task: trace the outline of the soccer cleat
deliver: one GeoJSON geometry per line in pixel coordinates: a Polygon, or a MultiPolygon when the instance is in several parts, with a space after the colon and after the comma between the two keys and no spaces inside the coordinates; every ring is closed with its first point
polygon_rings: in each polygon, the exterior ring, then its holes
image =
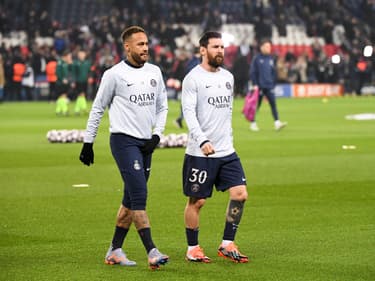
{"type": "Polygon", "coordinates": [[[287,122],[283,122],[279,121],[280,122],[275,122],[275,130],[278,131],[285,127],[287,124],[287,122]]]}
{"type": "Polygon", "coordinates": [[[253,121],[250,125],[250,130],[256,132],[260,130],[256,123],[254,122],[253,121]]]}
{"type": "Polygon", "coordinates": [[[247,263],[248,261],[248,257],[240,253],[237,246],[233,243],[235,242],[231,242],[230,244],[225,247],[224,247],[221,245],[218,250],[218,256],[220,256],[231,260],[237,263],[247,263]]]}
{"type": "Polygon", "coordinates": [[[205,255],[202,248],[199,245],[187,252],[186,256],[186,260],[188,261],[197,262],[210,263],[211,261],[211,259],[205,255]]]}
{"type": "Polygon", "coordinates": [[[112,250],[112,247],[110,247],[105,257],[105,263],[109,265],[114,265],[118,264],[122,266],[135,266],[137,262],[129,260],[126,255],[121,248],[118,248],[114,250],[112,250]]]}
{"type": "Polygon", "coordinates": [[[148,262],[151,269],[154,270],[160,268],[160,265],[163,265],[167,263],[169,259],[169,256],[166,255],[161,253],[157,248],[154,248],[149,252],[148,257],[148,262]]]}

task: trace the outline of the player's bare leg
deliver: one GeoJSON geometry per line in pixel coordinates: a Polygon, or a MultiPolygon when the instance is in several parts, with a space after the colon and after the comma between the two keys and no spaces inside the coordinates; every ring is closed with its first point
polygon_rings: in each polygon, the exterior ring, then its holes
{"type": "Polygon", "coordinates": [[[119,209],[117,214],[116,225],[120,227],[129,229],[132,223],[132,211],[128,208],[127,208],[122,205],[121,205],[119,209]]]}
{"type": "Polygon", "coordinates": [[[107,252],[105,259],[105,263],[111,265],[118,264],[124,266],[135,266],[136,262],[128,259],[125,252],[123,251],[122,246],[123,242],[130,227],[132,222],[132,217],[131,210],[121,205],[118,211],[116,221],[116,227],[114,236],[110,247],[107,252]]]}
{"type": "Polygon", "coordinates": [[[200,210],[204,205],[206,200],[202,198],[189,198],[184,212],[186,232],[188,243],[188,249],[186,255],[186,260],[190,261],[208,263],[212,260],[204,254],[203,249],[199,246],[198,242],[199,220],[199,216],[200,210]]]}
{"type": "Polygon", "coordinates": [[[155,246],[152,240],[151,235],[150,225],[148,216],[145,210],[132,210],[132,219],[148,254],[148,261],[149,265],[152,270],[157,269],[162,265],[166,264],[170,258],[166,255],[161,253],[155,246]]]}
{"type": "Polygon", "coordinates": [[[229,189],[230,198],[227,209],[226,216],[226,220],[223,238],[223,240],[218,250],[218,255],[222,257],[227,258],[235,262],[244,263],[248,262],[248,257],[242,254],[234,243],[234,238],[239,224],[242,216],[244,204],[248,196],[245,184],[244,185],[236,186],[229,189]]]}

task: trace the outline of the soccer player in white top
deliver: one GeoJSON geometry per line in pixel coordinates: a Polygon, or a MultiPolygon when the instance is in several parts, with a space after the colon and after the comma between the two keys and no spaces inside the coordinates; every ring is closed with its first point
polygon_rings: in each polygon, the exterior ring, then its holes
{"type": "Polygon", "coordinates": [[[164,130],[168,110],[166,90],[160,69],[155,65],[148,63],[148,38],[142,27],[132,26],[124,30],[121,36],[126,54],[126,59],[113,66],[104,73],[88,119],[84,143],[79,159],[87,166],[94,163],[93,145],[101,119],[107,107],[109,111],[110,131],[110,145],[113,157],[116,161],[124,183],[124,193],[121,205],[118,212],[115,231],[111,245],[105,257],[105,264],[117,264],[125,266],[135,266],[135,262],[128,259],[122,248],[123,242],[133,221],[148,254],[148,262],[150,267],[154,269],[167,262],[169,257],[159,252],[152,240],[149,221],[146,211],[147,189],[147,181],[149,177],[152,153],[160,141],[160,137],[164,130]]]}
{"type": "Polygon", "coordinates": [[[242,216],[244,204],[248,197],[245,176],[242,166],[233,146],[232,128],[233,76],[230,72],[221,67],[224,59],[224,47],[221,34],[217,32],[206,32],[199,41],[202,60],[201,64],[192,69],[185,77],[182,84],[182,104],[183,112],[189,131],[189,135],[183,167],[183,190],[185,195],[189,197],[184,213],[185,219],[186,234],[188,246],[186,257],[187,261],[204,262],[211,262],[210,258],[205,255],[198,242],[199,222],[199,214],[207,198],[211,197],[214,184],[217,190],[229,192],[229,199],[224,230],[223,239],[218,249],[218,255],[236,262],[247,263],[249,258],[240,252],[234,242],[236,231],[242,216]]]}

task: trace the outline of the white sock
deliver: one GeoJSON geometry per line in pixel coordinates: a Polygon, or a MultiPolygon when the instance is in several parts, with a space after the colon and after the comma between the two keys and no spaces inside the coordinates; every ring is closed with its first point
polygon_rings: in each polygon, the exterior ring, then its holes
{"type": "Polygon", "coordinates": [[[228,240],[222,240],[221,246],[225,247],[234,241],[228,240]]]}
{"type": "Polygon", "coordinates": [[[281,121],[279,120],[275,120],[275,123],[274,121],[275,126],[277,126],[281,125],[281,121]]]}
{"type": "Polygon", "coordinates": [[[200,245],[195,245],[193,246],[188,246],[188,251],[190,251],[196,247],[200,245]]]}
{"type": "Polygon", "coordinates": [[[148,253],[148,256],[150,256],[150,253],[153,252],[154,249],[155,249],[157,248],[152,248],[148,253]]]}

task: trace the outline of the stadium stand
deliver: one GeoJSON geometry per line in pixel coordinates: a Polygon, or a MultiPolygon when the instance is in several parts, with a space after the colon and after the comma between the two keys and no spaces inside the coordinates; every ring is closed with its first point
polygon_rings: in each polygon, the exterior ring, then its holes
{"type": "MultiPolygon", "coordinates": [[[[374,86],[374,54],[367,58],[363,54],[363,48],[367,45],[372,46],[375,38],[374,21],[375,2],[368,0],[312,0],[308,1],[288,0],[230,0],[202,1],[194,0],[182,1],[164,0],[114,1],[94,0],[3,0],[0,4],[0,51],[4,61],[6,85],[4,98],[9,99],[12,91],[11,69],[16,60],[31,61],[36,75],[36,88],[47,89],[43,77],[44,65],[54,51],[59,56],[67,49],[72,50],[74,57],[81,48],[88,52],[93,67],[90,78],[93,93],[103,71],[122,58],[122,46],[118,38],[123,28],[129,25],[136,24],[143,26],[151,36],[151,60],[160,65],[164,73],[166,80],[174,77],[173,68],[180,52],[186,52],[191,58],[196,43],[203,31],[211,29],[219,30],[228,35],[228,49],[230,59],[225,61],[228,68],[232,68],[236,59],[243,57],[249,63],[251,58],[257,51],[257,43],[261,37],[270,37],[273,42],[273,51],[280,65],[286,68],[285,82],[331,82],[344,84],[346,92],[360,94],[364,86],[374,86]],[[342,60],[334,65],[330,58],[337,53],[342,60]]],[[[43,92],[40,98],[49,94],[43,92]]]]}

